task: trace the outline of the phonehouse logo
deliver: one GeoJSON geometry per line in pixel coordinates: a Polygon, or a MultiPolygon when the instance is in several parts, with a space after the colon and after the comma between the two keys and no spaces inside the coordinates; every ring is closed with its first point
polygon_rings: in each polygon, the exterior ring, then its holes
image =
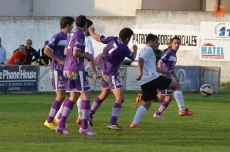
{"type": "Polygon", "coordinates": [[[210,43],[207,43],[203,45],[201,49],[201,58],[212,59],[224,59],[224,48],[222,47],[216,46],[210,43]]]}

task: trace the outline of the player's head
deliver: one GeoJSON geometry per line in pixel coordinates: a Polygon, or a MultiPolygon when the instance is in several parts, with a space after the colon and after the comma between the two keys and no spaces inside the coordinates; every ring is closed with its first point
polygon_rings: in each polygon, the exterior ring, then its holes
{"type": "Polygon", "coordinates": [[[171,41],[171,49],[175,51],[177,51],[179,49],[181,40],[180,39],[180,38],[176,36],[172,38],[171,41]]]}
{"type": "Polygon", "coordinates": [[[78,16],[77,16],[76,20],[75,23],[76,21],[76,25],[79,29],[80,27],[84,32],[86,30],[86,26],[87,20],[86,16],[82,15],[78,16]]]}
{"type": "Polygon", "coordinates": [[[130,28],[123,28],[119,33],[119,37],[127,46],[131,38],[134,33],[133,32],[130,28]]]}
{"type": "Polygon", "coordinates": [[[160,43],[158,43],[156,48],[154,49],[158,50],[160,45],[160,43]]]}
{"type": "Polygon", "coordinates": [[[88,28],[92,26],[93,24],[93,22],[91,20],[87,19],[86,26],[87,27],[85,33],[84,32],[85,36],[90,36],[90,34],[88,30],[88,28]]]}
{"type": "Polygon", "coordinates": [[[153,48],[153,49],[157,48],[159,44],[158,41],[159,39],[156,35],[152,34],[148,34],[146,38],[146,45],[147,45],[153,48]]]}
{"type": "Polygon", "coordinates": [[[23,54],[25,53],[25,45],[20,45],[19,47],[19,51],[23,54]]]}
{"type": "Polygon", "coordinates": [[[170,41],[167,42],[168,49],[169,48],[171,48],[171,38],[170,41]]]}
{"type": "Polygon", "coordinates": [[[62,17],[60,21],[60,28],[62,29],[66,29],[66,32],[69,33],[72,31],[74,19],[73,17],[65,16],[66,17],[62,17]]]}

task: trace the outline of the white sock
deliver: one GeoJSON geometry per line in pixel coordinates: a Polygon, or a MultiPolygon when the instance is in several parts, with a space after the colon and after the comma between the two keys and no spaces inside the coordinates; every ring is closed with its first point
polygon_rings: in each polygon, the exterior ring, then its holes
{"type": "Polygon", "coordinates": [[[142,117],[146,112],[147,110],[144,106],[140,106],[136,112],[135,116],[132,123],[136,125],[138,125],[139,122],[142,117]]]}
{"type": "Polygon", "coordinates": [[[185,111],[184,97],[183,96],[182,91],[174,91],[174,97],[177,103],[178,107],[180,111],[185,111]]]}
{"type": "Polygon", "coordinates": [[[82,99],[80,98],[78,98],[77,102],[76,106],[77,104],[78,112],[78,118],[80,118],[80,120],[82,115],[81,111],[81,107],[82,99]]]}
{"type": "Polygon", "coordinates": [[[58,119],[59,116],[62,111],[64,102],[63,102],[61,106],[55,116],[55,119],[58,119]]]}

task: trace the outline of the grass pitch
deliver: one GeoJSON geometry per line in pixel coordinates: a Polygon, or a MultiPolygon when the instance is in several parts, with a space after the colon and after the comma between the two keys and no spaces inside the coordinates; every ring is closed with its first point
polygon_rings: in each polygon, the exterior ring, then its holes
{"type": "MultiPolygon", "coordinates": [[[[126,99],[123,105],[118,123],[125,129],[121,132],[106,129],[111,115],[111,108],[115,99],[112,94],[109,97],[102,105],[93,118],[94,125],[93,129],[98,135],[94,137],[79,135],[78,131],[79,127],[74,123],[77,116],[77,110],[76,105],[67,121],[71,135],[66,136],[56,133],[52,130],[45,128],[43,124],[48,114],[51,103],[55,97],[53,93],[45,94],[41,93],[33,94],[0,94],[0,129],[1,133],[0,138],[0,152],[67,152],[71,151],[100,152],[170,152],[186,151],[201,152],[225,152],[230,150],[230,93],[213,94],[212,96],[206,98],[197,93],[188,93],[184,94],[186,106],[196,113],[192,116],[188,116],[182,117],[178,116],[178,109],[175,101],[172,102],[163,114],[166,119],[162,120],[155,120],[152,116],[161,104],[155,102],[146,114],[141,121],[138,129],[130,129],[129,126],[132,121],[137,109],[133,107],[133,102],[136,92],[125,92],[126,99]]],[[[93,92],[93,99],[97,96],[98,92],[93,92]]]]}

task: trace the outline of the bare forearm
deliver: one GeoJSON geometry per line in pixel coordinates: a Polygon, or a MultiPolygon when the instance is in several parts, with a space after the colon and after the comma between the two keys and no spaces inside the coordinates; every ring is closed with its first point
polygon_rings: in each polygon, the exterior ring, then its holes
{"type": "Polygon", "coordinates": [[[157,70],[157,72],[161,73],[168,74],[168,71],[166,71],[162,69],[161,70],[158,66],[156,70],[157,70]]]}
{"type": "Polygon", "coordinates": [[[144,60],[141,58],[139,58],[138,61],[138,70],[140,74],[143,74],[143,72],[144,60]]]}
{"type": "Polygon", "coordinates": [[[89,65],[91,69],[92,69],[94,73],[97,73],[95,65],[94,60],[93,60],[89,62],[89,65]]]}
{"type": "Polygon", "coordinates": [[[100,42],[100,35],[99,35],[96,33],[92,32],[91,34],[90,32],[91,37],[93,37],[96,41],[100,42]]]}
{"type": "Polygon", "coordinates": [[[73,56],[84,59],[90,60],[91,59],[90,55],[83,53],[76,49],[74,49],[73,54],[73,56]]]}
{"type": "Polygon", "coordinates": [[[50,49],[46,47],[44,51],[44,55],[45,54],[52,59],[58,62],[61,60],[62,59],[60,59],[52,53],[50,49]]]}

